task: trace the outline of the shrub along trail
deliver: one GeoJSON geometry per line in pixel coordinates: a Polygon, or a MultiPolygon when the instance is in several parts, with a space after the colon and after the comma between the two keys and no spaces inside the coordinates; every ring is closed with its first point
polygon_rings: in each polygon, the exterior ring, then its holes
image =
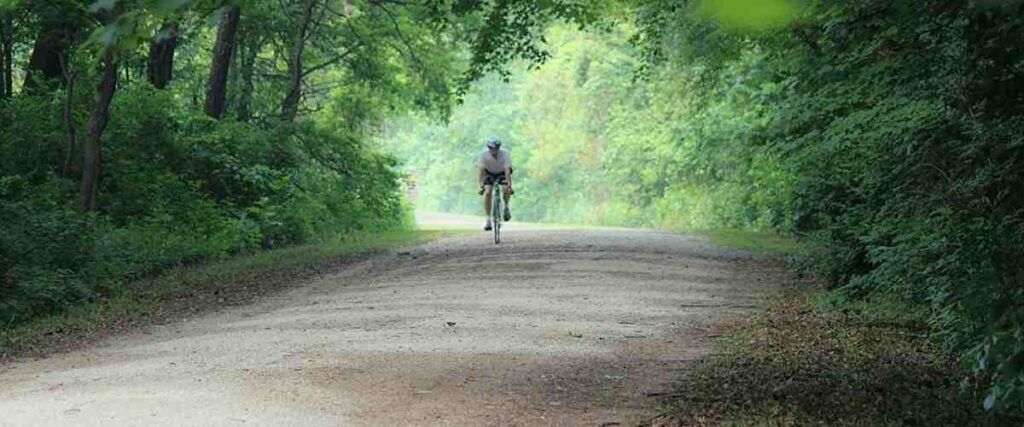
{"type": "Polygon", "coordinates": [[[510,230],[505,243],[496,249],[485,233],[457,236],[371,258],[335,274],[253,304],[112,339],[91,349],[5,366],[0,373],[0,410],[7,424],[233,424],[242,422],[345,425],[448,424],[464,425],[555,424],[606,425],[642,423],[657,416],[659,400],[672,393],[671,382],[709,351],[710,337],[724,321],[748,313],[775,290],[784,277],[780,263],[761,257],[719,248],[698,237],[657,232],[595,229],[510,230]]]}

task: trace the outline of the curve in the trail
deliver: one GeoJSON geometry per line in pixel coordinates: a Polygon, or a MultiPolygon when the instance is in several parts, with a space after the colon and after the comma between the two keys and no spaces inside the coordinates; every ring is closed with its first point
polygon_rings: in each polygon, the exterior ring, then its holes
{"type": "Polygon", "coordinates": [[[586,230],[513,230],[497,248],[485,233],[459,236],[374,258],[250,306],[238,308],[113,339],[91,349],[7,366],[0,373],[0,423],[7,425],[114,424],[236,425],[240,423],[306,425],[502,425],[638,423],[655,415],[657,397],[664,394],[679,371],[709,351],[708,331],[729,317],[748,313],[782,276],[778,263],[713,246],[700,237],[656,232],[590,229],[586,230]]]}

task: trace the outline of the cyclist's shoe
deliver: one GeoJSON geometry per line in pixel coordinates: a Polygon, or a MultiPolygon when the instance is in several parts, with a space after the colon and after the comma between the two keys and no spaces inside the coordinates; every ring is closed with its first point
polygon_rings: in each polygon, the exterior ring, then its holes
{"type": "Polygon", "coordinates": [[[511,214],[508,206],[507,205],[504,209],[503,216],[504,221],[510,221],[511,219],[511,214]]]}
{"type": "Polygon", "coordinates": [[[484,231],[488,231],[492,230],[492,224],[490,220],[489,220],[485,223],[484,230],[484,231]]]}

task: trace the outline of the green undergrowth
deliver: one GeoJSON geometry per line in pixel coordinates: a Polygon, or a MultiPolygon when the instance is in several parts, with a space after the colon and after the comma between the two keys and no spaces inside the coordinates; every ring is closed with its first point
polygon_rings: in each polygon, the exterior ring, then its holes
{"type": "Polygon", "coordinates": [[[38,356],[74,348],[82,344],[140,325],[164,323],[225,307],[240,305],[296,284],[317,274],[334,270],[365,255],[403,246],[425,242],[458,232],[450,230],[399,230],[380,232],[356,233],[315,243],[264,251],[212,262],[169,269],[160,274],[135,280],[127,284],[122,291],[108,298],[80,305],[60,315],[40,317],[12,328],[0,330],[0,363],[24,356],[38,356]]]}
{"type": "Polygon", "coordinates": [[[697,233],[708,237],[717,245],[755,252],[769,254],[779,255],[798,254],[804,252],[805,248],[804,244],[794,238],[784,236],[771,232],[748,231],[733,229],[719,229],[704,231],[697,233]]]}
{"type": "Polygon", "coordinates": [[[966,373],[956,359],[943,350],[939,341],[929,335],[929,329],[921,310],[878,303],[837,309],[818,293],[795,292],[776,301],[764,311],[730,328],[717,343],[717,354],[701,361],[679,382],[662,421],[668,425],[967,425],[1007,425],[1011,420],[989,418],[979,404],[982,386],[962,383],[966,373]]]}

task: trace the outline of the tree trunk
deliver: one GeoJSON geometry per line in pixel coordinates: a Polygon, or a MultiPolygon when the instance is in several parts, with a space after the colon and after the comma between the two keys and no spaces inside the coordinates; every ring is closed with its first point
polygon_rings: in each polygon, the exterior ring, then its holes
{"type": "Polygon", "coordinates": [[[252,35],[245,40],[243,45],[240,46],[240,53],[239,76],[241,85],[238,96],[238,121],[249,121],[252,116],[251,105],[254,86],[253,80],[255,60],[260,49],[261,45],[260,36],[252,35]]]}
{"type": "Polygon", "coordinates": [[[64,63],[62,67],[65,81],[67,81],[62,117],[65,123],[68,139],[64,163],[61,170],[61,177],[66,178],[69,176],[72,163],[73,153],[77,144],[76,138],[77,132],[77,128],[73,113],[73,101],[77,72],[71,70],[70,64],[64,63]]]}
{"type": "Polygon", "coordinates": [[[160,31],[150,42],[150,47],[147,65],[147,73],[149,80],[153,86],[159,89],[164,89],[172,79],[174,56],[178,38],[178,24],[175,22],[169,22],[164,24],[160,31]]]}
{"type": "Polygon", "coordinates": [[[5,47],[4,45],[4,67],[3,71],[4,75],[4,87],[6,92],[3,95],[8,98],[13,96],[13,41],[9,38],[5,47]]]}
{"type": "Polygon", "coordinates": [[[289,65],[289,72],[291,80],[289,91],[282,103],[282,120],[289,122],[294,121],[298,110],[298,106],[302,96],[301,89],[303,73],[302,68],[302,56],[304,49],[308,30],[312,20],[317,0],[303,0],[301,14],[298,24],[298,28],[295,36],[292,60],[289,65]]]}
{"type": "MultiPolygon", "coordinates": [[[[100,139],[109,119],[109,107],[116,90],[118,73],[117,50],[116,44],[112,44],[104,48],[101,65],[102,69],[96,99],[88,126],[88,133],[83,145],[83,161],[82,200],[81,211],[86,212],[96,211],[98,206],[97,201],[98,188],[101,166],[101,158],[100,139]]],[[[118,2],[103,21],[110,24],[120,15],[122,4],[118,2]]]]}
{"type": "Polygon", "coordinates": [[[9,14],[4,12],[0,12],[0,98],[10,98],[12,90],[12,57],[11,50],[13,38],[13,28],[9,14]]]}
{"type": "Polygon", "coordinates": [[[102,74],[97,93],[96,101],[88,127],[88,135],[83,148],[82,210],[87,212],[97,210],[97,193],[100,173],[101,161],[100,139],[109,119],[109,106],[115,92],[117,83],[117,65],[114,48],[108,48],[103,57],[102,74]]]}
{"type": "Polygon", "coordinates": [[[235,49],[235,41],[241,8],[235,5],[226,5],[221,10],[221,18],[217,37],[214,48],[208,90],[205,102],[204,110],[207,115],[218,120],[224,116],[228,74],[232,57],[235,49]]]}
{"type": "Polygon", "coordinates": [[[42,24],[39,34],[35,41],[26,71],[25,82],[22,89],[26,93],[34,93],[55,81],[63,86],[65,82],[61,64],[67,61],[68,51],[78,37],[79,31],[76,21],[77,12],[74,5],[63,2],[51,2],[40,7],[46,8],[40,12],[42,24]]]}

